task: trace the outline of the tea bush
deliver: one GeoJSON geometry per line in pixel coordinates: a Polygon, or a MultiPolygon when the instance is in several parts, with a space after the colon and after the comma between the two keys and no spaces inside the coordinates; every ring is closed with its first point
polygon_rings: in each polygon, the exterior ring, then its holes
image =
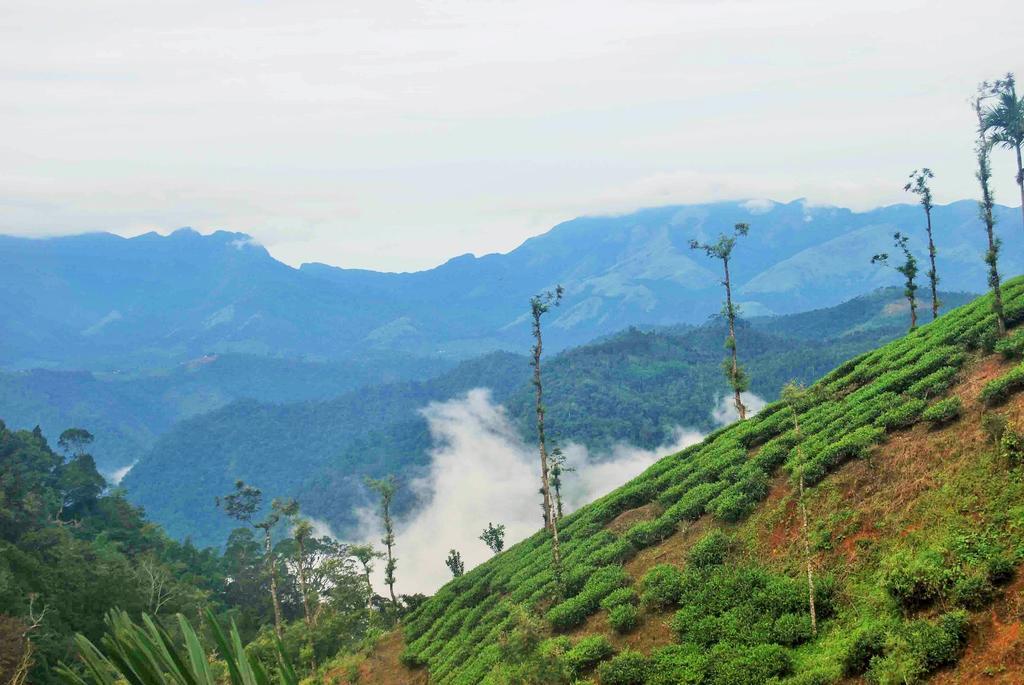
{"type": "Polygon", "coordinates": [[[962,409],[962,403],[959,397],[951,397],[938,401],[929,407],[922,413],[921,418],[934,426],[940,426],[952,421],[960,416],[962,409]]]}

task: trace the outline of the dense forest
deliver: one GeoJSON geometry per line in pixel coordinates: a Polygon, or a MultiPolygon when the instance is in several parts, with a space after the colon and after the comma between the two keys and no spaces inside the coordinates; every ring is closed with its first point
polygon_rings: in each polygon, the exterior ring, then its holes
{"type": "MultiPolygon", "coordinates": [[[[430,432],[419,410],[431,401],[445,401],[478,386],[490,388],[495,401],[504,405],[525,439],[532,435],[532,391],[527,357],[503,352],[468,361],[432,379],[367,387],[328,401],[282,404],[242,401],[180,424],[157,442],[156,447],[123,480],[131,498],[174,536],[207,545],[220,545],[231,527],[213,508],[213,498],[239,478],[258,486],[274,496],[300,496],[307,512],[341,531],[354,523],[353,508],[369,501],[361,480],[364,475],[376,477],[400,471],[409,479],[429,463],[430,432]],[[197,476],[187,482],[180,479],[181,468],[197,476]]],[[[678,427],[708,431],[717,427],[711,411],[728,389],[720,370],[723,323],[715,319],[702,326],[629,330],[551,357],[546,370],[548,431],[558,443],[578,442],[601,454],[619,441],[650,449],[669,443],[678,427]]],[[[772,400],[788,380],[811,381],[846,359],[894,338],[905,330],[905,316],[896,290],[884,289],[827,309],[782,317],[752,318],[740,324],[753,393],[772,400]]],[[[398,495],[397,510],[401,514],[416,505],[407,487],[398,495]]],[[[943,293],[949,307],[970,299],[965,294],[943,293]]]]}
{"type": "Polygon", "coordinates": [[[38,430],[12,430],[0,422],[0,683],[57,683],[59,665],[76,662],[75,634],[99,643],[115,608],[136,617],[145,614],[164,624],[179,638],[180,633],[168,619],[179,613],[199,624],[207,612],[219,623],[236,625],[240,636],[257,656],[274,653],[274,596],[279,604],[284,625],[281,635],[289,659],[321,660],[358,646],[367,635],[389,625],[419,599],[402,597],[394,607],[375,595],[367,574],[379,555],[371,549],[352,547],[308,533],[304,539],[287,535],[304,521],[295,507],[268,530],[274,543],[268,552],[259,525],[246,525],[233,529],[222,552],[173,541],[124,498],[122,491],[108,489],[87,450],[92,436],[82,429],[65,430],[55,451],[38,430]],[[302,619],[310,601],[317,607],[313,627],[302,619]],[[273,564],[277,591],[271,595],[267,568],[273,564]]]}

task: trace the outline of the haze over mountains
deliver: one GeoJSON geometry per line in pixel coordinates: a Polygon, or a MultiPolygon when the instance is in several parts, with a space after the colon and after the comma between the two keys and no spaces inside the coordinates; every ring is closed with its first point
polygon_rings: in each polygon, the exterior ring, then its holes
{"type": "MultiPolygon", "coordinates": [[[[735,255],[733,275],[745,314],[788,313],[833,305],[898,279],[892,272],[869,264],[871,254],[889,249],[894,230],[910,232],[914,249],[923,256],[922,213],[917,205],[896,205],[861,213],[838,208],[750,201],[656,208],[616,217],[586,217],[565,222],[507,254],[457,257],[436,268],[416,273],[382,273],[307,263],[297,270],[277,261],[244,234],[220,232],[205,236],[183,229],[165,237],[150,233],[129,240],[105,233],[48,239],[0,238],[0,304],[7,313],[0,325],[0,366],[7,369],[56,368],[122,372],[173,365],[213,352],[340,360],[375,352],[460,359],[497,349],[524,350],[529,344],[524,302],[535,292],[561,282],[567,289],[565,305],[552,315],[548,338],[552,351],[638,324],[698,323],[719,310],[716,266],[687,248],[687,240],[709,238],[743,220],[753,228],[735,255]]],[[[935,208],[934,221],[944,290],[980,292],[985,286],[982,232],[973,202],[963,201],[935,208]]],[[[1012,209],[997,207],[1005,247],[1000,267],[1008,274],[1021,272],[1024,238],[1012,209]]]]}
{"type": "MultiPolygon", "coordinates": [[[[127,239],[103,233],[42,240],[0,237],[0,304],[6,312],[0,331],[0,415],[14,425],[40,425],[51,439],[72,424],[96,433],[95,455],[102,471],[117,478],[139,461],[123,484],[173,534],[217,545],[230,525],[210,511],[213,497],[241,477],[278,496],[303,492],[307,511],[340,528],[352,523],[361,475],[426,466],[431,434],[419,410],[431,401],[445,401],[478,386],[489,387],[525,435],[530,413],[528,366],[520,354],[529,349],[528,297],[561,282],[567,297],[546,326],[546,353],[593,341],[633,326],[682,328],[621,334],[569,352],[552,362],[550,420],[555,435],[600,451],[622,441],[647,449],[667,443],[676,427],[709,430],[714,402],[726,390],[718,368],[722,333],[715,325],[692,328],[720,311],[721,291],[715,265],[688,248],[689,239],[708,240],[742,220],[753,227],[734,254],[732,274],[744,317],[753,321],[741,340],[757,392],[770,397],[792,376],[811,380],[846,358],[898,335],[905,325],[898,290],[852,299],[898,279],[893,271],[870,264],[870,255],[890,249],[893,231],[909,231],[915,251],[924,258],[920,206],[898,205],[861,213],[838,208],[751,201],[655,208],[615,217],[583,217],[559,225],[507,254],[457,257],[434,269],[415,273],[384,273],[307,263],[297,270],[278,261],[244,234],[219,232],[205,237],[188,229],[127,239]],[[174,478],[184,464],[201,476],[202,487],[174,478]],[[768,314],[793,314],[850,301],[841,308],[773,319],[768,314]],[[652,397],[672,400],[653,406],[652,397]]],[[[941,288],[946,291],[984,291],[983,236],[973,202],[964,201],[934,208],[941,288]]],[[[1000,265],[1006,275],[1024,270],[1016,210],[998,206],[1006,248],[1000,265]]],[[[947,305],[956,306],[965,298],[947,293],[947,305]]]]}

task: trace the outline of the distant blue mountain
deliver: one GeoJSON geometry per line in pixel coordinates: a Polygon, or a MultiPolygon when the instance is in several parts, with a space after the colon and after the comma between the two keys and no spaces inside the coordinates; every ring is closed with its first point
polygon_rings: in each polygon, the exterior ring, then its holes
{"type": "MultiPolygon", "coordinates": [[[[733,273],[745,314],[789,313],[834,305],[879,286],[898,283],[896,273],[870,264],[870,255],[891,248],[891,234],[898,229],[912,234],[912,247],[924,258],[923,217],[918,205],[896,205],[861,213],[797,201],[786,204],[730,202],[649,209],[619,216],[584,217],[563,223],[506,254],[457,257],[434,269],[413,273],[383,273],[307,263],[297,270],[277,261],[245,234],[218,232],[206,237],[185,228],[165,237],[153,233],[126,240],[106,233],[44,239],[0,238],[0,366],[10,369],[51,368],[126,371],[171,365],[209,353],[269,355],[317,360],[347,359],[372,351],[459,359],[498,349],[525,350],[529,343],[525,314],[530,295],[561,282],[568,297],[548,322],[552,350],[581,343],[633,324],[699,323],[719,310],[721,296],[716,265],[686,246],[690,238],[707,239],[741,221],[751,223],[751,233],[736,250],[733,273]]],[[[983,233],[974,202],[963,201],[935,208],[934,217],[943,289],[980,292],[985,289],[983,233]]],[[[1007,276],[1024,270],[1024,234],[1014,209],[997,207],[1005,247],[1001,265],[1007,276]]]]}

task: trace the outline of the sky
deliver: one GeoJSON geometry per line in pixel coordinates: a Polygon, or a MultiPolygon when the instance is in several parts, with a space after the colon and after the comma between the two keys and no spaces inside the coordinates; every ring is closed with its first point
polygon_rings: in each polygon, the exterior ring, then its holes
{"type": "MultiPolygon", "coordinates": [[[[715,0],[543,1],[184,0],[175,2],[0,0],[0,233],[43,236],[102,230],[128,235],[190,226],[204,232],[220,229],[248,232],[277,258],[294,265],[308,261],[392,271],[427,269],[457,254],[508,251],[529,237],[580,214],[620,213],[644,206],[746,198],[797,199],[862,209],[910,200],[901,188],[908,173],[921,165],[933,168],[936,202],[975,197],[972,114],[966,103],[979,81],[1024,69],[1020,48],[1024,3],[1016,0],[981,3],[909,0],[715,0]]],[[[997,152],[994,161],[996,200],[1019,206],[1011,153],[997,152]]]]}

